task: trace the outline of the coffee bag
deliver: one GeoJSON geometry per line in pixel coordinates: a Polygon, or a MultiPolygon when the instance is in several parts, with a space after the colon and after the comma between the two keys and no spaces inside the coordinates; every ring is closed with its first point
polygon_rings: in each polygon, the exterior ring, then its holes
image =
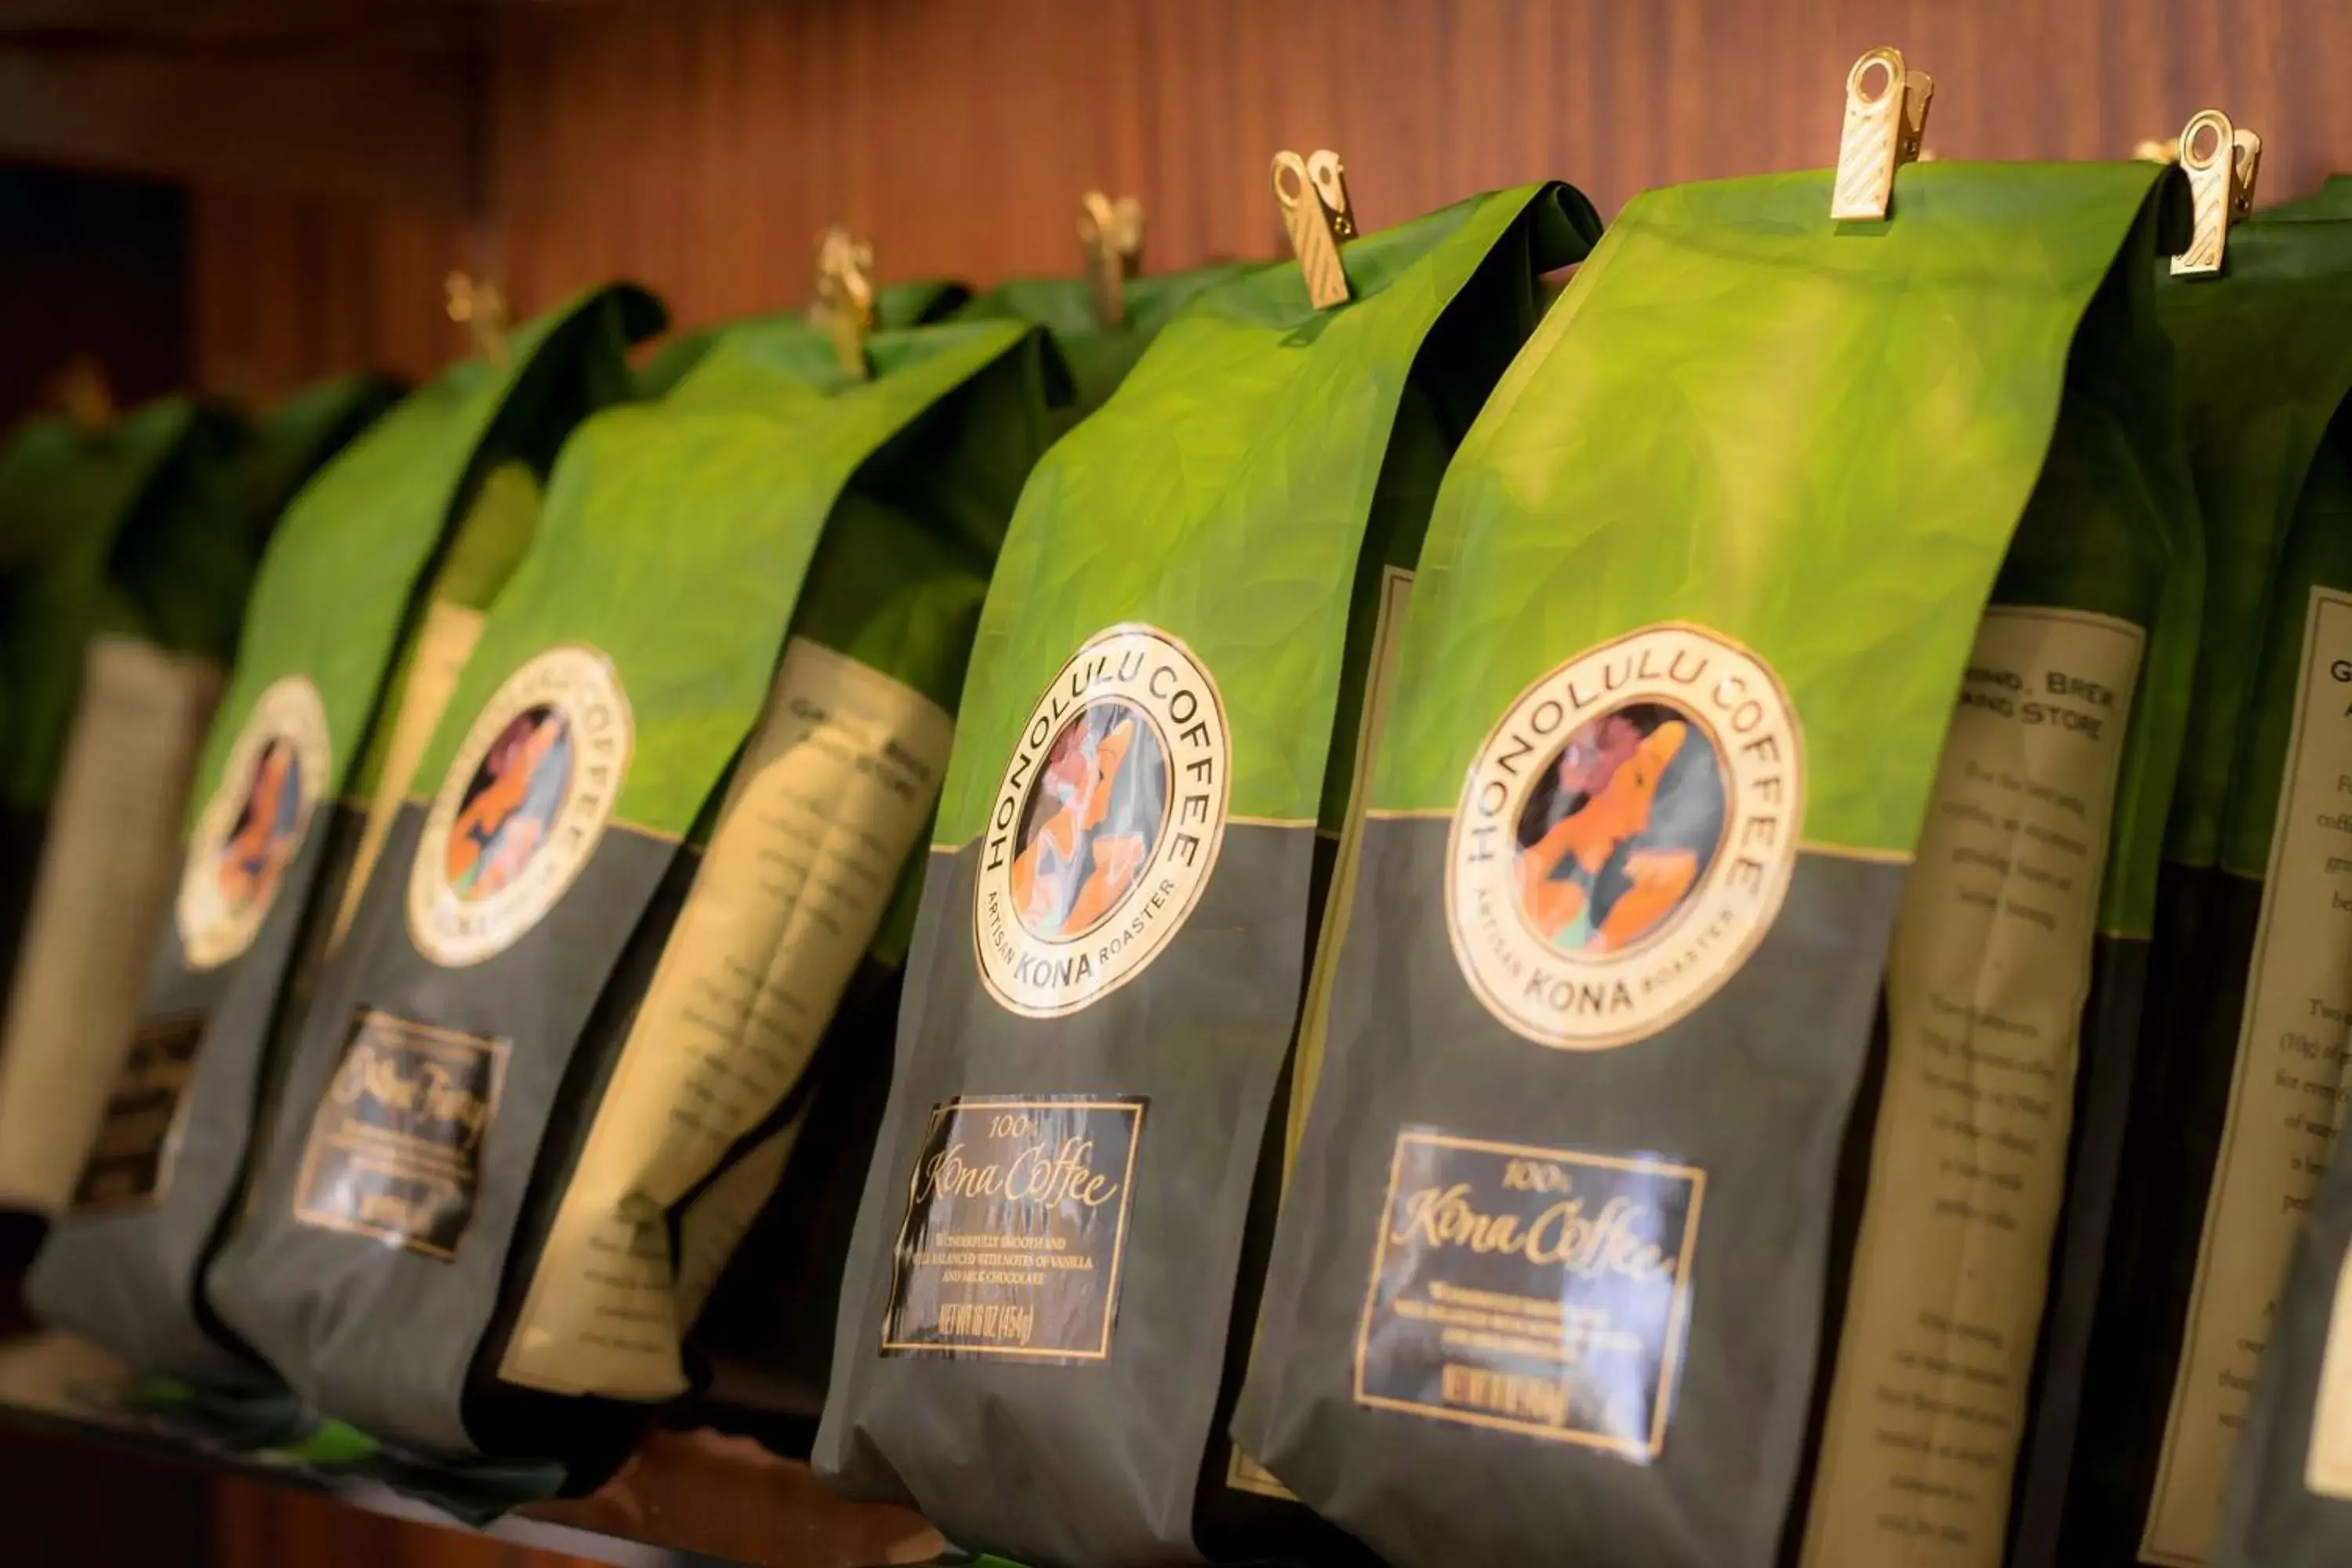
{"type": "MultiPolygon", "coordinates": [[[[177,396],[116,418],[100,384],[64,414],[28,420],[0,451],[0,986],[11,991],[32,927],[50,927],[48,939],[33,939],[32,973],[46,977],[84,956],[66,942],[75,920],[56,910],[60,901],[104,918],[113,908],[152,910],[154,896],[102,814],[175,821],[195,744],[215,699],[257,542],[236,510],[236,464],[244,432],[227,411],[177,396]],[[62,855],[109,876],[106,890],[77,899],[76,876],[58,866],[42,888],[42,864],[62,855]],[[85,762],[100,776],[66,782],[63,775],[85,762]],[[77,735],[77,716],[87,710],[94,721],[77,735]]],[[[51,1074],[26,1070],[6,1039],[0,1035],[0,1268],[23,1268],[63,1186],[69,1189],[95,1107],[37,1105],[51,1074]]],[[[101,1088],[110,1075],[102,1047],[93,1069],[101,1088]]]]}
{"type": "MultiPolygon", "coordinates": [[[[236,461],[241,431],[226,412],[182,397],[164,400],[104,425],[60,415],[27,420],[0,453],[0,973],[12,973],[90,645],[98,637],[132,637],[152,642],[166,622],[173,635],[164,650],[215,660],[226,658],[253,563],[254,533],[237,512],[236,461]]],[[[159,660],[155,683],[201,692],[207,678],[188,673],[186,660],[159,660]]]]}
{"type": "MultiPolygon", "coordinates": [[[[880,331],[891,331],[933,323],[955,315],[971,298],[970,289],[959,283],[937,279],[920,279],[876,288],[873,292],[873,327],[880,331]]],[[[650,398],[667,395],[724,338],[747,323],[714,322],[672,334],[646,363],[637,379],[640,395],[650,398]]],[[[780,334],[776,347],[791,344],[791,352],[809,356],[812,375],[823,376],[833,359],[828,342],[820,336],[793,337],[780,334]]],[[[781,325],[804,318],[805,311],[781,312],[769,320],[781,325]]]]}
{"type": "Polygon", "coordinates": [[[2338,174],[2328,176],[2318,191],[2296,200],[2277,204],[2264,210],[2263,216],[2270,219],[2297,219],[2306,217],[2328,219],[2352,216],[2352,175],[2338,174]]]}
{"type": "MultiPolygon", "coordinates": [[[[2352,1025],[2352,937],[2347,937],[2341,836],[2352,827],[2336,805],[2347,766],[2347,689],[2352,683],[2352,423],[2340,407],[2305,475],[2281,553],[2258,672],[2242,789],[2234,789],[2224,866],[2264,865],[2249,964],[2224,971],[2215,999],[2244,997],[2227,1132],[2207,1217],[2165,1475],[2179,1497],[2204,1503],[2203,1473],[2186,1469],[2213,1441],[2194,1425],[2231,1415],[2227,1501],[2195,1560],[2231,1568],[2310,1568],[2344,1562],[2352,1552],[2352,1297],[2345,1283],[2352,1246],[2352,1170],[2334,1158],[2343,1116],[2343,1065],[2352,1025]],[[2211,1375],[2219,1389],[2196,1384],[2200,1329],[2213,1318],[2243,1321],[2260,1347],[2258,1359],[2241,1348],[2211,1375]],[[2250,1402],[2236,1385],[2250,1358],[2260,1363],[2250,1402]],[[2283,1274],[2257,1250],[2272,1247],[2291,1259],[2283,1274]]],[[[2343,323],[2345,293],[2340,288],[2312,324],[2343,323]]]]}
{"type": "MultiPolygon", "coordinates": [[[[805,1454],[824,1400],[847,1249],[887,1089],[898,1008],[921,883],[920,857],[908,868],[886,918],[803,1079],[808,1107],[794,1125],[776,1194],[759,1215],[696,1328],[694,1348],[709,1369],[697,1412],[704,1422],[751,1433],[781,1450],[805,1454]]],[[[1102,405],[1160,330],[1192,296],[1241,271],[1236,265],[1126,281],[1118,320],[1107,321],[1084,279],[1020,280],[989,290],[959,313],[965,320],[1025,320],[1045,328],[1072,383],[1069,400],[1047,411],[1049,432],[1056,437],[1102,405]]],[[[877,299],[879,315],[891,290],[877,299]]]]}
{"type": "Polygon", "coordinates": [[[247,522],[260,540],[267,541],[293,499],[319,470],[399,401],[405,390],[399,382],[383,374],[360,370],[331,376],[286,396],[253,419],[238,457],[239,482],[247,522]]]}
{"type": "Polygon", "coordinates": [[[309,1009],[254,1203],[208,1276],[224,1318],[311,1404],[412,1458],[458,1468],[544,1459],[584,1477],[613,1462],[653,1406],[686,1388],[678,1340],[773,1181],[798,1080],[932,805],[989,563],[1042,435],[1046,369],[1037,335],[1013,324],[946,325],[874,336],[870,381],[845,377],[817,330],[781,319],[726,331],[666,397],[590,419],[556,465],[534,546],[493,608],[417,774],[431,793],[400,805],[366,890],[309,1009]]]}
{"type": "MultiPolygon", "coordinates": [[[[86,651],[71,645],[87,627],[52,622],[50,641],[17,655],[82,674],[53,793],[43,859],[27,913],[26,953],[14,976],[0,1032],[0,1207],[48,1216],[67,1206],[131,1036],[144,965],[172,895],[187,793],[225,677],[252,570],[279,512],[307,477],[390,404],[396,389],[381,378],[357,374],[322,384],[291,398],[221,449],[187,425],[193,441],[151,481],[150,519],[133,519],[100,554],[79,555],[88,605],[104,629],[89,635],[86,651]]],[[[86,523],[85,541],[107,531],[86,523]]]]}
{"type": "Polygon", "coordinates": [[[1999,1563],[2061,1194],[2096,931],[2144,934],[2196,623],[2197,545],[2148,300],[2159,174],[2147,166],[1934,164],[1904,168],[1884,222],[1836,224],[1826,172],[1678,187],[1632,202],[1496,391],[1446,475],[1396,677],[1306,1139],[1283,1212],[1236,1437],[1307,1500],[1399,1564],[1553,1560],[1645,1568],[1999,1563]]]}
{"type": "Polygon", "coordinates": [[[1251,263],[1220,263],[1182,271],[1125,279],[1120,285],[1121,310],[1116,319],[1106,318],[1093,283],[1079,278],[1019,279],[1001,284],[972,300],[961,312],[970,319],[1011,319],[1033,321],[1047,329],[1068,368],[1074,389],[1074,398],[1056,415],[1057,436],[1099,408],[1132,370],[1156,336],[1192,298],[1249,270],[1251,263]]]}
{"type": "Polygon", "coordinates": [[[1548,185],[1479,197],[1346,247],[1352,303],[1317,310],[1296,266],[1262,267],[1202,294],[1164,328],[1118,392],[1055,447],[1029,485],[991,592],[916,930],[890,1092],[851,1248],[816,1468],[843,1489],[913,1500],[955,1540],[1042,1565],[1159,1563],[1265,1549],[1297,1510],[1228,1482],[1237,1472],[1220,1417],[1256,1310],[1250,1215],[1273,1201],[1281,1159],[1281,1098],[1311,942],[1383,656],[1444,461],[1536,318],[1536,276],[1580,257],[1599,224],[1582,197],[1548,185]]]}
{"type": "Polygon", "coordinates": [[[2086,1404],[2102,1416],[2084,1427],[2054,1562],[2093,1563],[2205,1563],[2294,1238],[2320,1189],[2339,1125],[2341,1011],[2352,1007],[2352,952],[2333,936],[2334,773],[2324,772],[2342,689],[2331,674],[2337,597],[2352,588],[2338,558],[2346,397],[2352,393],[2352,221],[2308,214],[2259,214],[2231,231],[2221,276],[2169,284],[2159,301],[2179,353],[2183,405],[2209,543],[2211,582],[2190,738],[2172,826],[2163,937],[2168,943],[2122,1161],[2126,1176],[2084,1373],[2086,1404]]]}
{"type": "Polygon", "coordinates": [[[418,587],[499,460],[545,466],[563,434],[590,409],[626,390],[625,344],[658,322],[658,307],[639,290],[593,292],[517,332],[507,365],[462,364],[412,395],[320,473],[281,522],[255,588],[233,679],[199,763],[176,899],[148,972],[131,1047],[67,1217],[52,1234],[28,1279],[28,1300],[42,1319],[98,1342],[138,1367],[241,1387],[264,1379],[257,1363],[212,1312],[200,1271],[238,1205],[257,1123],[267,1115],[274,1068],[265,1048],[299,954],[322,947],[360,833],[362,807],[342,804],[374,725],[394,722],[383,701],[388,671],[429,627],[418,587]]]}

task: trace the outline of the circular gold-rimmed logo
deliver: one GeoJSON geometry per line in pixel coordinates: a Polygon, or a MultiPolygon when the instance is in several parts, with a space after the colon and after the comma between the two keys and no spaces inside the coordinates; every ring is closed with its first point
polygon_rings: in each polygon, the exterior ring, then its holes
{"type": "Polygon", "coordinates": [[[615,672],[601,652],[582,644],[550,647],[521,665],[499,687],[468,729],[430,806],[410,876],[407,904],[411,940],[428,959],[449,968],[479,963],[505,949],[532,927],[566,891],[601,837],[626,775],[634,747],[633,715],[615,672]]]}
{"type": "Polygon", "coordinates": [[[241,954],[250,944],[274,902],[288,867],[302,844],[313,808],[327,784],[331,748],[321,699],[310,680],[289,675],[265,689],[232,744],[217,785],[196,823],[186,855],[176,902],[176,916],[185,961],[192,969],[212,969],[241,954]]]}
{"type": "Polygon", "coordinates": [[[1034,1018],[1077,1012],[1134,977],[1167,946],[1197,902],[1220,852],[1229,795],[1229,739],[1222,700],[1213,677],[1181,641],[1149,626],[1119,625],[1095,635],[1057,672],[1026,720],[992,803],[975,884],[974,949],[981,975],[991,994],[1010,1010],[1034,1018]]]}
{"type": "Polygon", "coordinates": [[[1668,622],[1591,647],[1522,691],[1479,748],[1450,829],[1446,885],[1448,930],[1460,968],[1481,1002],[1507,1026],[1538,1043],[1568,1049],[1606,1049],[1649,1036],[1700,1005],[1736,972],[1768,930],[1785,898],[1798,853],[1804,798],[1801,726],[1778,678],[1756,655],[1704,627],[1668,622]]]}

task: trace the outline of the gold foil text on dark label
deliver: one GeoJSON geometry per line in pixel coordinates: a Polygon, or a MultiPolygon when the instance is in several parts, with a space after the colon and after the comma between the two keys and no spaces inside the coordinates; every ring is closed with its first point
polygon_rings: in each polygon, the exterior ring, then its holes
{"type": "Polygon", "coordinates": [[[159,1196],[168,1180],[170,1142],[189,1083],[205,1021],[201,1015],[151,1021],[137,1031],[122,1070],[110,1091],[97,1139],[79,1177],[70,1206],[76,1214],[95,1214],[144,1205],[159,1196]]]}
{"type": "Polygon", "coordinates": [[[961,1099],[938,1105],[908,1187],[908,1209],[896,1245],[881,1345],[883,1352],[1002,1356],[1066,1362],[1101,1361],[1109,1353],[1145,1099],[1069,1097],[961,1099]]]}
{"type": "Polygon", "coordinates": [[[1645,1464],[1662,1451],[1687,1331],[1704,1172],[1652,1155],[1604,1155],[1465,1138],[1418,1127],[1399,1134],[1355,1356],[1355,1399],[1361,1405],[1598,1448],[1645,1464]]]}
{"type": "Polygon", "coordinates": [[[442,1260],[451,1260],[473,1214],[483,1144],[497,1111],[509,1044],[363,1010],[356,1015],[341,1062],[314,1118],[296,1189],[294,1213],[300,1223],[365,1236],[442,1260]]]}

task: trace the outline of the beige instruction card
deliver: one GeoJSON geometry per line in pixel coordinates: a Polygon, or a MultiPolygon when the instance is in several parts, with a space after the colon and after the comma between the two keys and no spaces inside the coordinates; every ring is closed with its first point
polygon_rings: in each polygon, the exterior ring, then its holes
{"type": "Polygon", "coordinates": [[[901,867],[930,816],[952,742],[951,718],[922,695],[831,649],[794,637],[730,788],[701,867],[638,1014],[541,1259],[499,1374],[508,1382],[552,1391],[653,1399],[681,1392],[678,1289],[665,1216],[781,1103],[800,1078],[884,914],[901,867]]]}
{"type": "Polygon", "coordinates": [[[226,675],[217,664],[128,637],[93,641],[86,659],[79,706],[67,744],[0,1047],[0,1204],[53,1215],[67,1206],[130,1050],[147,972],[178,878],[187,799],[226,675]]]}
{"type": "Polygon", "coordinates": [[[2137,626],[2084,612],[1996,607],[1987,610],[1964,679],[1895,930],[1887,981],[1889,1043],[1870,1175],[1803,1558],[1805,1568],[1999,1568],[2064,1177],[2077,1056],[2113,807],[2143,638],[2137,626]]]}
{"type": "MultiPolygon", "coordinates": [[[[2315,587],[2309,602],[2294,710],[2238,1044],[2228,1116],[2207,1209],[2186,1331],[2141,1556],[2160,1564],[2201,1565],[2210,1554],[2233,1455],[2294,1242],[2327,1167],[2344,1116],[2345,1062],[2352,1025],[2352,686],[2336,671],[2352,672],[2352,595],[2315,587]]],[[[2327,1428],[2315,1428],[2313,1464],[2318,1466],[2327,1428]]]]}
{"type": "Polygon", "coordinates": [[[678,1224],[678,1254],[672,1296],[680,1332],[692,1326],[758,1213],[780,1184],[808,1114],[805,1105],[784,1126],[762,1141],[716,1178],[686,1205],[678,1224]]]}

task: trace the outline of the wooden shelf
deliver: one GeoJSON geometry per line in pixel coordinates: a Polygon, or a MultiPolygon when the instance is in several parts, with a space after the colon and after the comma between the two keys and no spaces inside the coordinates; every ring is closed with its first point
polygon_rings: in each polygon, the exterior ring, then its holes
{"type": "MultiPolygon", "coordinates": [[[[590,1497],[533,1505],[483,1531],[497,1541],[627,1568],[869,1568],[940,1562],[946,1543],[927,1522],[902,1509],[843,1502],[822,1489],[806,1464],[775,1456],[746,1439],[697,1430],[654,1432],[614,1479],[590,1497]]],[[[124,1366],[96,1348],[59,1334],[30,1333],[0,1340],[0,1419],[33,1431],[72,1435],[331,1496],[345,1505],[403,1520],[467,1529],[439,1510],[373,1481],[325,1477],[268,1458],[201,1449],[184,1436],[121,1403],[131,1379],[124,1366]]]]}

